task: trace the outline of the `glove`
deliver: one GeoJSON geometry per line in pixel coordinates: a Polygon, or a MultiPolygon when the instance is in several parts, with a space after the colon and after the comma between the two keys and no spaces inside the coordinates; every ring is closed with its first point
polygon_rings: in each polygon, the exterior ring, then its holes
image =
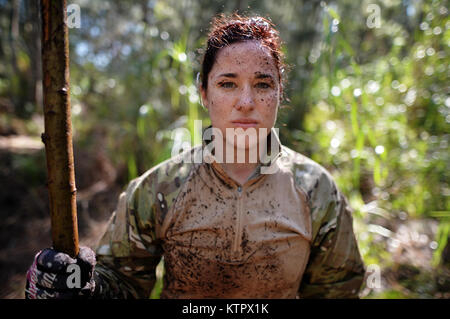
{"type": "Polygon", "coordinates": [[[61,299],[88,298],[92,296],[95,290],[94,269],[96,262],[95,253],[88,247],[80,247],[79,253],[76,259],[72,258],[67,254],[47,248],[37,253],[31,266],[27,272],[27,279],[25,293],[25,299],[61,299]]]}

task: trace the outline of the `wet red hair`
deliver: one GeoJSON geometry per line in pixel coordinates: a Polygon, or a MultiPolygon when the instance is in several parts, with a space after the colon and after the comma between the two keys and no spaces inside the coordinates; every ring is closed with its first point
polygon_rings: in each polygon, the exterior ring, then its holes
{"type": "Polygon", "coordinates": [[[267,19],[258,16],[250,17],[241,16],[236,13],[230,16],[226,16],[222,14],[214,18],[211,23],[211,27],[208,36],[207,45],[202,64],[201,73],[201,85],[204,90],[207,90],[208,80],[208,76],[214,65],[217,54],[220,49],[233,43],[252,40],[261,41],[262,44],[269,49],[271,53],[278,71],[280,83],[282,86],[283,75],[285,67],[284,60],[284,56],[281,50],[281,40],[278,32],[272,22],[267,19]]]}

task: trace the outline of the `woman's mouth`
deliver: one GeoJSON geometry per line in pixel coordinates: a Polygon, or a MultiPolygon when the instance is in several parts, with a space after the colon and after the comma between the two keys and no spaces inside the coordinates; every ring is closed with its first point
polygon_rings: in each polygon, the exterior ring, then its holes
{"type": "Polygon", "coordinates": [[[234,127],[238,127],[245,128],[255,127],[258,125],[258,121],[251,119],[239,119],[231,121],[234,126],[234,127]]]}

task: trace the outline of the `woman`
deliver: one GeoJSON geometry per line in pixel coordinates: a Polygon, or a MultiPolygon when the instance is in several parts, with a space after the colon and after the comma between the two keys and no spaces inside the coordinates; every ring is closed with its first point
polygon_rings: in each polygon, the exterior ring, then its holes
{"type": "Polygon", "coordinates": [[[270,22],[260,17],[251,18],[235,16],[213,19],[202,67],[200,91],[203,103],[210,115],[213,134],[204,134],[204,144],[161,163],[130,183],[128,189],[120,196],[118,206],[96,251],[97,263],[94,269],[94,254],[89,248],[83,248],[77,261],[48,248],[38,255],[28,273],[27,297],[62,297],[72,292],[64,289],[54,290],[66,277],[42,274],[59,272],[72,263],[78,263],[86,274],[82,285],[84,289],[72,290],[79,294],[102,298],[147,298],[155,282],[155,268],[163,256],[166,271],[161,298],[236,298],[357,297],[365,272],[353,231],[351,212],[329,173],[318,164],[280,144],[274,125],[283,91],[283,61],[278,34],[270,22]],[[259,155],[266,155],[251,159],[254,151],[259,155]]]}

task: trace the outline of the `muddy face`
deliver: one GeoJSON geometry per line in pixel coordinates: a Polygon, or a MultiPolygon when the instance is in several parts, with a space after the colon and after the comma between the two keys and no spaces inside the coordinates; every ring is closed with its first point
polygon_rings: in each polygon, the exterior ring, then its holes
{"type": "Polygon", "coordinates": [[[242,128],[244,131],[252,127],[259,133],[261,128],[266,128],[267,134],[275,124],[281,93],[281,88],[277,66],[269,50],[258,41],[246,41],[229,45],[218,52],[214,65],[208,76],[208,86],[206,90],[201,89],[203,102],[210,115],[212,126],[220,129],[224,137],[226,136],[226,128],[242,128]]]}

